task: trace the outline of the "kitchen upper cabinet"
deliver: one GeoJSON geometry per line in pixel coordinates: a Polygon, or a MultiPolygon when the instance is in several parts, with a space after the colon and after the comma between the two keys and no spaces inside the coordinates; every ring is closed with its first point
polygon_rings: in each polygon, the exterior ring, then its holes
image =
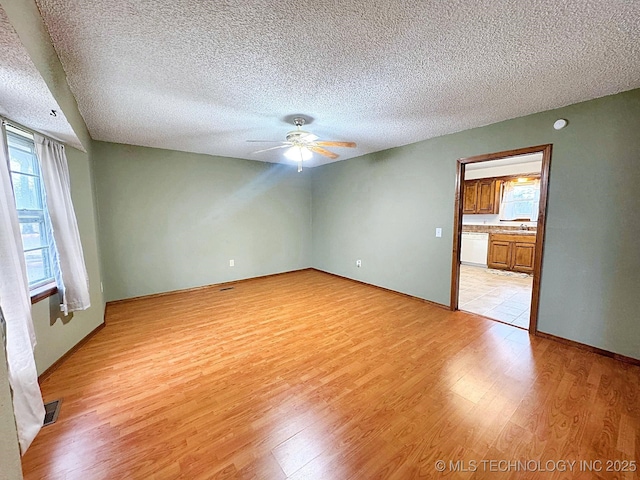
{"type": "Polygon", "coordinates": [[[493,179],[482,179],[478,181],[478,204],[477,213],[486,214],[497,214],[499,211],[499,182],[493,179]]]}
{"type": "Polygon", "coordinates": [[[493,178],[488,178],[484,179],[470,180],[464,182],[463,201],[463,214],[495,214],[499,213],[500,193],[500,181],[493,178]]]}
{"type": "Polygon", "coordinates": [[[490,234],[489,242],[488,263],[489,268],[509,270],[527,273],[532,273],[534,269],[536,235],[508,234],[490,234]]]}
{"type": "Polygon", "coordinates": [[[478,195],[478,181],[464,181],[463,204],[463,214],[475,214],[477,209],[478,195]]]}

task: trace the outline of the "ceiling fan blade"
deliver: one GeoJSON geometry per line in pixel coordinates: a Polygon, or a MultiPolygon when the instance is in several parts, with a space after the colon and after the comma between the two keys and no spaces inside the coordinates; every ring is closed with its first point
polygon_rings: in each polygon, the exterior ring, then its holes
{"type": "Polygon", "coordinates": [[[289,144],[283,144],[285,145],[281,145],[269,148],[256,151],[252,152],[252,154],[260,153],[268,151],[277,149],[286,148],[290,146],[289,144]]]}
{"type": "Polygon", "coordinates": [[[319,146],[325,146],[342,147],[355,148],[357,143],[353,142],[329,141],[318,141],[314,143],[319,146]]]}
{"type": "Polygon", "coordinates": [[[332,159],[336,159],[340,156],[323,148],[316,146],[309,146],[308,148],[313,151],[319,154],[332,159]]]}

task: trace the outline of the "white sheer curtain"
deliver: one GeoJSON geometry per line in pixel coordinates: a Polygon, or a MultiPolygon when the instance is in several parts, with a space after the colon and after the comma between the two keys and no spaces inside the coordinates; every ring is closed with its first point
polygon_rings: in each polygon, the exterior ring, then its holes
{"type": "Polygon", "coordinates": [[[504,183],[503,190],[502,201],[500,207],[500,220],[520,220],[527,219],[533,222],[537,221],[539,212],[540,190],[540,181],[536,179],[524,182],[510,181],[504,183]]]}
{"type": "Polygon", "coordinates": [[[0,304],[6,323],[8,375],[13,397],[13,406],[21,452],[25,452],[41,428],[44,420],[45,412],[37,377],[37,373],[33,351],[36,341],[31,314],[31,307],[26,268],[18,219],[11,181],[5,131],[2,124],[0,135],[0,304]]]}
{"type": "Polygon", "coordinates": [[[54,265],[54,269],[60,269],[55,273],[62,302],[61,309],[66,314],[71,311],[84,310],[90,306],[89,285],[78,228],[70,191],[70,180],[67,161],[63,146],[38,134],[34,134],[34,140],[38,157],[40,161],[46,199],[47,209],[50,216],[54,239],[58,255],[58,262],[54,265]]]}

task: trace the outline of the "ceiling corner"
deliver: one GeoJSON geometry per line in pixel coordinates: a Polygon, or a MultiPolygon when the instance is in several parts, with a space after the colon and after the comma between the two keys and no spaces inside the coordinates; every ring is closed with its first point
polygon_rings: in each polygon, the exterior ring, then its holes
{"type": "Polygon", "coordinates": [[[90,150],[92,140],[84,120],[78,108],[76,100],[68,84],[66,74],[51,40],[50,36],[34,0],[0,0],[0,4],[28,54],[77,137],[86,152],[90,150]]]}

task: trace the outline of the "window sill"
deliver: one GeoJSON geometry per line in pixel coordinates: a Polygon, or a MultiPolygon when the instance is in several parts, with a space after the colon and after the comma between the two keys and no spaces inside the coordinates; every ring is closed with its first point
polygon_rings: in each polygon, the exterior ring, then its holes
{"type": "Polygon", "coordinates": [[[55,295],[58,291],[57,287],[54,283],[50,283],[45,285],[38,287],[30,291],[31,301],[32,305],[41,301],[51,296],[55,295]]]}

